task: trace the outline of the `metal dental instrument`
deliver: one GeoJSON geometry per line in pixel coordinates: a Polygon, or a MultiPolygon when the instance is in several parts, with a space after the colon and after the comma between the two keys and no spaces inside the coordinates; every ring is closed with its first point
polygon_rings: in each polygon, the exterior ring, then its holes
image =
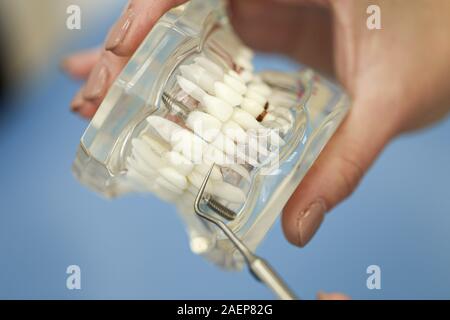
{"type": "Polygon", "coordinates": [[[296,300],[297,298],[280,277],[265,260],[259,257],[252,252],[231,230],[222,220],[202,211],[201,204],[202,199],[205,200],[207,206],[221,216],[227,216],[231,210],[221,205],[213,204],[210,201],[210,197],[203,197],[210,176],[215,164],[213,164],[204,179],[194,202],[194,208],[197,215],[219,227],[240,252],[244,258],[252,275],[258,280],[262,282],[273,291],[278,298],[284,300],[296,300]],[[228,210],[225,212],[221,212],[224,210],[228,210]]]}

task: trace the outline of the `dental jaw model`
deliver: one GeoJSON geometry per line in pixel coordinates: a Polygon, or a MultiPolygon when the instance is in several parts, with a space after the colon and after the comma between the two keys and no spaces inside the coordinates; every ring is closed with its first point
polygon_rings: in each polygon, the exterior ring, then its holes
{"type": "Polygon", "coordinates": [[[154,27],[113,85],[82,138],[74,165],[74,172],[82,183],[110,198],[131,192],[152,193],[164,201],[174,203],[186,225],[191,247],[193,251],[226,268],[239,268],[242,264],[242,257],[220,230],[196,216],[194,209],[195,199],[207,173],[213,166],[205,191],[208,198],[206,209],[221,213],[221,217],[226,224],[249,248],[254,249],[261,241],[291,195],[345,115],[348,109],[348,101],[338,87],[306,68],[292,74],[267,71],[256,73],[253,69],[253,52],[242,44],[230,26],[223,8],[224,2],[217,0],[193,0],[168,12],[154,27]]]}

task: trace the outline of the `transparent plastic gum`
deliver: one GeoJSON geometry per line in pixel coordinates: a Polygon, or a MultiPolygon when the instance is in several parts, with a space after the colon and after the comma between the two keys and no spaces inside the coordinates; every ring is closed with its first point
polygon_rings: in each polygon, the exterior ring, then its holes
{"type": "Polygon", "coordinates": [[[174,203],[186,225],[192,251],[226,268],[239,268],[243,261],[227,238],[218,230],[195,215],[193,205],[196,194],[206,172],[215,164],[206,192],[218,203],[237,215],[225,220],[231,229],[253,250],[260,243],[289,198],[348,111],[349,100],[339,87],[308,68],[292,73],[265,71],[257,74],[253,72],[252,51],[241,43],[230,26],[224,11],[224,2],[217,0],[193,0],[163,15],[114,83],[83,136],[74,163],[75,176],[84,184],[109,198],[132,192],[150,192],[165,201],[174,203]]]}

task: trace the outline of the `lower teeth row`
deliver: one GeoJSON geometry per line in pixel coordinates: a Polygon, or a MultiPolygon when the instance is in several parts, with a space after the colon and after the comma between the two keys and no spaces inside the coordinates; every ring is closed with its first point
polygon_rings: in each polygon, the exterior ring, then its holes
{"type": "MultiPolygon", "coordinates": [[[[283,93],[274,91],[254,74],[249,82],[233,70],[225,72],[220,66],[204,56],[196,58],[192,64],[180,66],[181,75],[177,75],[177,83],[180,89],[176,98],[188,99],[194,107],[189,107],[180,116],[180,110],[162,116],[152,115],[147,118],[147,126],[132,142],[131,153],[127,160],[127,177],[135,189],[153,192],[165,201],[192,204],[205,175],[213,163],[217,164],[213,170],[205,191],[225,204],[240,205],[245,202],[250,182],[251,170],[258,166],[276,152],[284,143],[283,136],[292,128],[294,121],[292,113],[288,108],[292,106],[292,98],[283,93]],[[262,145],[257,139],[255,143],[250,143],[251,137],[259,136],[263,132],[269,145],[262,145]]],[[[245,78],[249,78],[247,69],[245,78]]]]}

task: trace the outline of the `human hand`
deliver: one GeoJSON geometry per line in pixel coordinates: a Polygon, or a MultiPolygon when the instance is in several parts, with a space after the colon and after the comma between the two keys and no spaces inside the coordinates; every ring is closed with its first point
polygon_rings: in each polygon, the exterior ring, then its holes
{"type": "MultiPolygon", "coordinates": [[[[426,126],[444,117],[450,109],[450,83],[447,79],[450,68],[450,1],[436,0],[431,4],[423,0],[386,1],[344,0],[340,1],[322,0],[230,0],[231,20],[244,42],[256,49],[283,53],[332,76],[336,77],[353,99],[353,106],[347,118],[337,131],[301,183],[286,206],[282,218],[282,225],[287,238],[291,243],[302,246],[308,243],[320,225],[325,214],[353,191],[364,174],[384,147],[399,134],[426,126]],[[366,9],[371,4],[379,4],[382,14],[382,30],[367,30],[366,25],[366,9]]],[[[66,70],[74,76],[89,79],[73,100],[72,109],[88,119],[94,115],[108,88],[159,17],[171,8],[185,1],[133,0],[117,23],[110,32],[103,49],[85,52],[68,58],[64,64],[66,70]]]]}

